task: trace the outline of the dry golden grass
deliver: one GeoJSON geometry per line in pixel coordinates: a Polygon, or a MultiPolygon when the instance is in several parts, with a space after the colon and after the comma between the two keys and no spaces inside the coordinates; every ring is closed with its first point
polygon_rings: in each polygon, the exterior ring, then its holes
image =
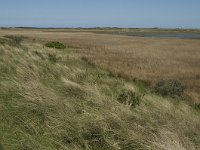
{"type": "Polygon", "coordinates": [[[87,57],[90,61],[99,66],[105,69],[108,69],[115,74],[127,77],[131,79],[138,79],[150,81],[151,83],[155,83],[158,79],[180,79],[187,87],[186,94],[192,101],[196,103],[200,102],[200,40],[188,39],[160,39],[124,36],[116,35],[110,35],[98,34],[87,32],[44,32],[41,30],[0,30],[0,35],[12,35],[14,34],[28,36],[26,37],[39,38],[45,40],[58,40],[64,42],[70,46],[77,48],[76,52],[82,56],[87,57]]]}
{"type": "MultiPolygon", "coordinates": [[[[66,150],[126,150],[130,149],[145,150],[180,150],[196,150],[200,149],[200,118],[199,111],[182,101],[175,99],[161,97],[147,91],[144,95],[140,97],[140,104],[134,108],[118,101],[118,97],[124,91],[131,91],[139,95],[143,94],[143,89],[133,82],[124,79],[111,76],[109,72],[95,67],[80,59],[80,53],[75,53],[76,50],[67,48],[62,50],[47,48],[42,44],[27,40],[17,44],[7,39],[7,42],[0,44],[0,129],[0,149],[19,150],[24,149],[53,150],[57,149],[66,150]],[[58,59],[56,62],[51,60],[50,54],[55,55],[58,59]]],[[[29,36],[46,37],[40,34],[36,35],[29,33],[29,36]]],[[[77,35],[71,34],[70,38],[77,35]]],[[[69,43],[70,40],[63,39],[69,43]]],[[[58,39],[58,36],[53,38],[58,39]]]]}

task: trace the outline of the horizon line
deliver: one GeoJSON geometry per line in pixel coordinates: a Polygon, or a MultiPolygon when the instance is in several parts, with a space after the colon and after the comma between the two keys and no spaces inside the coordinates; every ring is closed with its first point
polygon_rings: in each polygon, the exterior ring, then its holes
{"type": "Polygon", "coordinates": [[[181,30],[185,29],[198,30],[200,29],[200,26],[199,28],[181,27],[121,27],[109,26],[105,26],[99,27],[101,26],[91,27],[80,27],[82,26],[78,27],[49,27],[51,26],[47,27],[31,26],[0,26],[1,29],[5,29],[3,28],[7,29],[8,28],[21,29],[19,28],[24,29],[22,28],[27,29],[99,29],[97,28],[102,29],[106,29],[107,27],[107,29],[111,28],[122,29],[175,29],[179,30],[177,29],[181,30]]]}

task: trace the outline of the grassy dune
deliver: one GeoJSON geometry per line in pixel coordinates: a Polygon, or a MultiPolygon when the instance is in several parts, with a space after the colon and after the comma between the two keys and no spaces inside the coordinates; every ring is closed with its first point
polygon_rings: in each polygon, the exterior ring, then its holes
{"type": "MultiPolygon", "coordinates": [[[[95,34],[93,29],[57,29],[40,29],[36,30],[26,29],[10,29],[8,30],[0,30],[0,35],[21,35],[45,41],[56,40],[60,41],[74,48],[80,48],[76,51],[77,54],[87,58],[91,63],[93,63],[99,67],[110,70],[113,74],[117,74],[126,78],[144,80],[154,84],[161,79],[175,79],[181,80],[182,83],[186,85],[185,98],[191,103],[200,103],[200,42],[196,39],[188,39],[146,38],[125,36],[105,34],[95,34]]],[[[132,32],[147,32],[151,33],[155,31],[158,33],[160,32],[185,33],[199,33],[198,30],[180,30],[140,29],[128,29],[132,32]]],[[[108,29],[102,30],[98,29],[98,32],[116,32],[121,29],[108,29]]]]}
{"type": "Polygon", "coordinates": [[[170,149],[175,150],[194,150],[200,148],[200,117],[199,112],[181,100],[175,99],[165,98],[152,94],[148,89],[137,83],[113,76],[110,72],[97,68],[83,59],[77,54],[75,49],[66,48],[58,50],[44,47],[42,44],[27,40],[21,43],[11,43],[6,39],[1,38],[0,49],[0,149],[6,150],[22,150],[29,149],[48,150],[61,149],[114,150],[119,150],[146,149],[150,150],[161,149],[166,150],[170,149]],[[124,90],[134,92],[140,96],[140,102],[139,106],[133,107],[118,101],[118,97],[124,90]]]}

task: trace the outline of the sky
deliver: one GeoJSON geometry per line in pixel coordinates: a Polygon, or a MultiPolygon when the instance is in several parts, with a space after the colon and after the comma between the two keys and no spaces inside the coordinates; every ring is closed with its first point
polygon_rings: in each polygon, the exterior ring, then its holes
{"type": "Polygon", "coordinates": [[[165,28],[200,28],[200,0],[0,0],[0,27],[17,27],[21,26],[26,27],[111,27],[144,28],[150,28],[154,27],[165,28]]]}

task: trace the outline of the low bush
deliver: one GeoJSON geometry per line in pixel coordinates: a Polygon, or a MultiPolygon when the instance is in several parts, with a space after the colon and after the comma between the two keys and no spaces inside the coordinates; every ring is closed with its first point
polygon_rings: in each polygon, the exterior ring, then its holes
{"type": "Polygon", "coordinates": [[[65,45],[61,43],[56,41],[51,41],[53,42],[49,42],[45,44],[46,47],[60,49],[64,49],[67,47],[65,45]]]}
{"type": "Polygon", "coordinates": [[[178,80],[162,80],[158,81],[156,85],[153,87],[153,91],[157,94],[164,96],[176,97],[177,96],[182,96],[182,95],[184,92],[185,86],[178,80]]]}
{"type": "Polygon", "coordinates": [[[117,100],[121,103],[128,105],[132,107],[135,107],[140,104],[140,101],[141,97],[136,93],[130,90],[128,91],[124,91],[119,95],[117,100]]]}

